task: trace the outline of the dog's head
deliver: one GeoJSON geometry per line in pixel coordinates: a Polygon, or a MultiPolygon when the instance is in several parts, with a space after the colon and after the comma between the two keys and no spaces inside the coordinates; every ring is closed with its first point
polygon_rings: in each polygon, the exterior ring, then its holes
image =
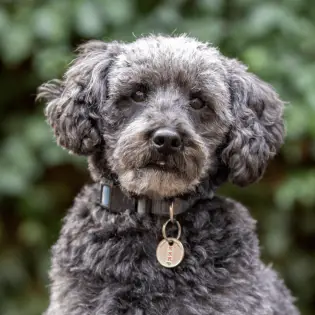
{"type": "Polygon", "coordinates": [[[49,123],[53,128],[58,144],[75,153],[89,156],[90,169],[94,178],[99,181],[110,173],[117,175],[122,187],[130,193],[155,197],[169,197],[186,193],[194,189],[204,177],[215,176],[219,164],[225,165],[229,172],[229,178],[232,182],[243,186],[258,180],[262,175],[269,159],[274,156],[282,143],[284,134],[283,117],[283,103],[273,89],[254,75],[247,72],[246,67],[237,61],[224,57],[213,47],[184,36],[176,37],[149,36],[128,44],[115,42],[109,43],[91,41],[79,47],[78,56],[61,81],[57,80],[46,83],[39,88],[39,96],[47,101],[46,113],[49,123]]]}

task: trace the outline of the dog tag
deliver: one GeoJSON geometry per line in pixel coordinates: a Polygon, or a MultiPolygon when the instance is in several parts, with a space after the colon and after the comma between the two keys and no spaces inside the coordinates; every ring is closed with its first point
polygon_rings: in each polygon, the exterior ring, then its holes
{"type": "Polygon", "coordinates": [[[163,266],[167,268],[172,268],[178,266],[182,261],[184,257],[184,248],[182,244],[178,239],[174,238],[170,238],[166,239],[163,239],[158,245],[156,252],[157,259],[159,263],[163,266]]]}

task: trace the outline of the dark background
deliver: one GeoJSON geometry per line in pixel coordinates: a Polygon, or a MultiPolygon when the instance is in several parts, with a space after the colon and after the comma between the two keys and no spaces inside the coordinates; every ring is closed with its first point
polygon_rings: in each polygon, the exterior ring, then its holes
{"type": "Polygon", "coordinates": [[[237,58],[249,65],[250,70],[275,86],[282,98],[288,102],[286,111],[287,131],[286,143],[281,152],[271,164],[262,182],[245,189],[226,185],[221,192],[238,199],[251,209],[252,215],[257,219],[263,258],[266,263],[272,262],[274,266],[283,276],[287,284],[298,299],[297,303],[303,315],[315,315],[315,94],[315,2],[311,0],[262,1],[258,0],[177,0],[165,1],[143,0],[106,0],[84,1],[56,0],[51,1],[11,0],[0,0],[0,115],[1,119],[0,136],[0,315],[38,315],[46,308],[48,301],[47,272],[49,264],[49,248],[56,241],[61,224],[61,220],[76,194],[85,181],[89,180],[84,159],[69,155],[55,144],[50,130],[44,121],[42,105],[34,102],[36,87],[44,81],[61,76],[72,57],[73,48],[88,38],[129,41],[142,34],[155,33],[185,33],[218,46],[225,55],[237,58]]]}

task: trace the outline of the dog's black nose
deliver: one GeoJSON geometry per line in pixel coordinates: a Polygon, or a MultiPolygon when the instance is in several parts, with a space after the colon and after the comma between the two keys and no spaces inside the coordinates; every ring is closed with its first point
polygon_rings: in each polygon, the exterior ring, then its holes
{"type": "Polygon", "coordinates": [[[175,153],[175,152],[180,150],[182,143],[180,135],[174,129],[168,128],[160,128],[153,133],[152,137],[152,141],[154,146],[160,153],[167,154],[175,153]]]}

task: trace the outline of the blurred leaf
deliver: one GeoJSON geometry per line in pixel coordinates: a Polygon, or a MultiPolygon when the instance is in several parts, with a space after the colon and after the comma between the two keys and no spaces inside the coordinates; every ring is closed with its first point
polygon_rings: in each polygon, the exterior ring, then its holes
{"type": "Polygon", "coordinates": [[[0,286],[4,286],[8,289],[19,288],[23,286],[28,280],[29,276],[26,271],[23,265],[23,261],[19,255],[19,254],[14,251],[7,251],[0,254],[0,286]]]}
{"type": "Polygon", "coordinates": [[[198,18],[194,19],[187,19],[183,21],[183,25],[180,31],[184,32],[191,36],[199,38],[199,39],[204,41],[208,41],[214,44],[216,44],[219,40],[219,39],[222,35],[223,30],[223,26],[220,20],[207,18],[198,18]]]}
{"type": "Polygon", "coordinates": [[[314,192],[315,182],[315,169],[304,172],[300,172],[289,176],[286,180],[278,189],[275,196],[275,200],[278,207],[285,210],[291,210],[293,207],[295,202],[299,202],[305,206],[309,207],[315,204],[315,196],[314,192]]]}
{"type": "Polygon", "coordinates": [[[220,12],[221,11],[224,4],[224,1],[222,0],[201,0],[197,2],[197,5],[201,8],[199,9],[204,10],[211,14],[216,14],[220,12]]]}
{"type": "Polygon", "coordinates": [[[55,46],[51,47],[44,48],[38,51],[34,58],[34,69],[38,74],[39,77],[43,80],[47,80],[53,78],[59,78],[62,72],[70,61],[73,56],[69,51],[68,47],[62,46],[55,46]]]}
{"type": "MultiPolygon", "coordinates": [[[[132,4],[132,1],[126,0],[113,1],[111,0],[98,0],[98,10],[103,13],[102,14],[102,18],[111,23],[113,23],[113,25],[117,25],[127,24],[130,20],[131,18],[134,14],[134,8],[132,4]]],[[[104,30],[101,31],[104,33],[104,30]]]]}
{"type": "Polygon", "coordinates": [[[4,9],[0,7],[0,34],[2,38],[3,34],[4,33],[5,33],[9,27],[10,23],[10,20],[8,14],[4,9]]]}
{"type": "Polygon", "coordinates": [[[77,32],[82,36],[87,37],[98,37],[102,35],[105,30],[104,28],[105,26],[103,18],[95,3],[96,2],[88,1],[78,1],[75,8],[76,18],[75,23],[77,32]]]}
{"type": "Polygon", "coordinates": [[[5,164],[4,167],[0,169],[1,174],[0,181],[0,196],[3,195],[17,195],[21,194],[26,190],[28,183],[25,177],[22,176],[16,169],[8,168],[7,168],[5,164]]]}
{"type": "MultiPolygon", "coordinates": [[[[266,34],[271,31],[280,27],[282,23],[286,23],[288,19],[292,18],[291,19],[291,23],[293,19],[291,16],[291,12],[284,7],[276,3],[267,2],[263,2],[259,5],[255,6],[251,13],[247,22],[250,27],[248,30],[250,35],[257,37],[262,36],[266,34]]],[[[243,25],[246,26],[246,24],[243,25]]]]}
{"type": "Polygon", "coordinates": [[[286,111],[287,134],[287,138],[290,139],[294,140],[299,138],[306,134],[308,125],[307,124],[307,114],[308,110],[302,104],[299,107],[297,103],[296,106],[289,106],[286,111]]]}
{"type": "Polygon", "coordinates": [[[244,61],[244,62],[250,66],[250,71],[255,72],[259,71],[262,72],[269,63],[270,57],[271,57],[265,47],[261,46],[253,46],[248,48],[247,48],[243,55],[244,61]]]}
{"type": "Polygon", "coordinates": [[[25,26],[27,25],[17,24],[11,24],[9,28],[4,32],[2,34],[0,40],[2,57],[5,62],[9,64],[16,64],[22,61],[28,57],[31,51],[33,43],[33,35],[30,29],[25,26]]]}
{"type": "Polygon", "coordinates": [[[45,239],[45,232],[43,226],[38,222],[28,220],[30,221],[25,221],[20,224],[18,231],[18,236],[19,240],[29,246],[41,244],[45,239]]]}
{"type": "Polygon", "coordinates": [[[35,34],[39,37],[48,41],[54,42],[58,43],[64,41],[69,34],[68,30],[66,27],[66,22],[63,15],[56,11],[58,10],[54,10],[48,6],[36,10],[34,14],[33,21],[33,25],[35,34]]]}
{"type": "Polygon", "coordinates": [[[167,27],[175,27],[178,22],[179,22],[181,18],[177,11],[165,6],[161,6],[155,11],[154,18],[160,22],[163,25],[167,27]]]}

